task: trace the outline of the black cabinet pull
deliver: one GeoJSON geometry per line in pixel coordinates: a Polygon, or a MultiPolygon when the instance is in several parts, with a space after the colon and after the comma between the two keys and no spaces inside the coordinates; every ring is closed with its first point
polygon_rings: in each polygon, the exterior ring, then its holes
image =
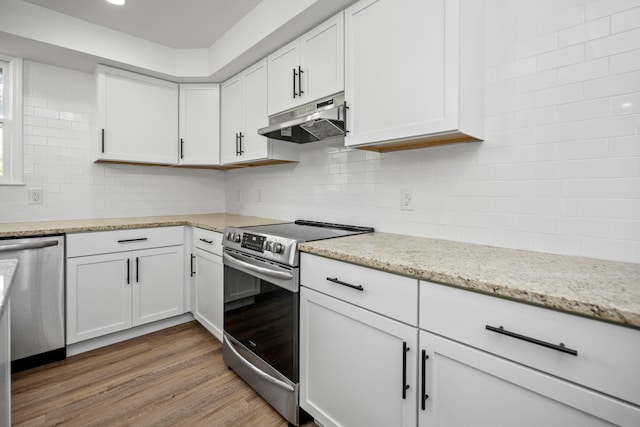
{"type": "Polygon", "coordinates": [[[297,69],[293,68],[293,79],[292,77],[293,85],[293,98],[295,99],[297,95],[296,90],[296,79],[297,75],[296,70],[297,69]]]}
{"type": "Polygon", "coordinates": [[[199,240],[206,243],[211,244],[214,242],[212,240],[208,240],[203,238],[200,238],[199,240]]]}
{"type": "Polygon", "coordinates": [[[103,154],[105,151],[105,130],[103,127],[101,130],[101,150],[103,154]]]}
{"type": "Polygon", "coordinates": [[[344,130],[345,137],[349,132],[347,122],[347,109],[348,111],[350,107],[347,106],[347,102],[345,100],[344,105],[344,126],[345,132],[344,130]]]}
{"type": "Polygon", "coordinates": [[[184,150],[183,145],[184,147],[184,142],[183,138],[180,138],[180,159],[183,159],[184,157],[184,150]]]}
{"type": "Polygon", "coordinates": [[[239,154],[239,136],[237,132],[235,135],[236,151],[236,156],[240,155],[239,154]]]}
{"type": "Polygon", "coordinates": [[[326,280],[331,282],[354,289],[361,291],[364,291],[364,288],[360,285],[355,285],[345,282],[341,281],[336,278],[333,278],[327,277],[326,280]]]}
{"type": "Polygon", "coordinates": [[[241,131],[239,134],[239,153],[240,155],[244,154],[243,145],[243,140],[244,136],[241,131]]]}
{"type": "Polygon", "coordinates": [[[129,257],[126,261],[127,267],[127,284],[130,284],[130,261],[129,257]]]}
{"type": "Polygon", "coordinates": [[[194,259],[197,257],[193,254],[191,254],[191,261],[190,274],[192,278],[196,273],[194,269],[194,259]]]}
{"type": "Polygon", "coordinates": [[[578,354],[577,350],[572,349],[565,347],[564,343],[556,344],[550,343],[533,338],[513,332],[507,330],[502,327],[504,326],[494,327],[486,324],[485,328],[490,331],[494,332],[531,343],[555,350],[575,356],[579,355],[578,354]]]}
{"type": "Polygon", "coordinates": [[[426,362],[429,357],[426,353],[426,350],[423,349],[422,352],[421,371],[422,369],[421,384],[421,409],[426,411],[426,400],[430,397],[426,392],[426,362]]]}
{"type": "Polygon", "coordinates": [[[304,92],[302,89],[302,83],[301,78],[302,80],[303,69],[302,71],[301,66],[298,66],[298,88],[299,96],[301,96],[305,93],[304,92]]]}
{"type": "Polygon", "coordinates": [[[140,282],[139,281],[139,257],[136,257],[136,283],[140,282]]]}
{"type": "Polygon", "coordinates": [[[134,242],[145,241],[149,239],[145,237],[143,238],[123,239],[116,241],[119,243],[125,243],[134,242]]]}
{"type": "Polygon", "coordinates": [[[407,345],[407,343],[403,341],[403,372],[402,377],[403,375],[402,382],[402,398],[406,400],[406,391],[410,388],[408,384],[407,383],[407,353],[410,349],[407,345]]]}

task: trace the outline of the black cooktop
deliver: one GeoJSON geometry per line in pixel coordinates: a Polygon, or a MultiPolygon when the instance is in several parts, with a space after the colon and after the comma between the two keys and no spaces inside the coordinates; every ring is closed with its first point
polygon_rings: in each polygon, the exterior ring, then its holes
{"type": "Polygon", "coordinates": [[[304,242],[352,235],[372,232],[375,230],[371,227],[366,227],[302,220],[296,220],[295,222],[287,223],[265,225],[242,227],[245,231],[269,235],[276,237],[281,237],[295,240],[299,242],[304,242]]]}

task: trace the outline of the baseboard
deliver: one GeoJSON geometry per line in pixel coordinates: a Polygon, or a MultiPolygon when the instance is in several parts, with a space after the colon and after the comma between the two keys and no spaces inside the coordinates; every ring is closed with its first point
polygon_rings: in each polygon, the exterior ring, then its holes
{"type": "Polygon", "coordinates": [[[190,313],[186,313],[181,315],[139,326],[107,335],[72,344],[67,346],[67,357],[75,355],[109,345],[154,332],[194,320],[194,316],[190,313]]]}

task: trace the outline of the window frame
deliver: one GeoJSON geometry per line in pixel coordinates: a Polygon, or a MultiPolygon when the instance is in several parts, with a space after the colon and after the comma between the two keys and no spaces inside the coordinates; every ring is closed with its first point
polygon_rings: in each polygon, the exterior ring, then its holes
{"type": "Polygon", "coordinates": [[[4,87],[3,100],[5,118],[0,118],[3,135],[3,173],[0,177],[0,185],[24,185],[23,146],[23,58],[11,57],[0,54],[0,61],[9,64],[3,72],[4,87]]]}

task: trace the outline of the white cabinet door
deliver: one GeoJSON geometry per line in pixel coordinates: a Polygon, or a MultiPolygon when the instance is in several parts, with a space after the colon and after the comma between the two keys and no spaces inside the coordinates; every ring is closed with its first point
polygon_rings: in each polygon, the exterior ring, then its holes
{"type": "Polygon", "coordinates": [[[218,84],[185,84],[180,86],[179,120],[180,140],[180,158],[179,163],[183,165],[219,165],[220,161],[220,89],[218,84]]]}
{"type": "Polygon", "coordinates": [[[201,324],[219,340],[222,341],[223,326],[223,312],[224,308],[223,293],[223,268],[221,256],[196,248],[195,251],[194,280],[195,298],[195,306],[194,315],[197,321],[201,324]]]}
{"type": "Polygon", "coordinates": [[[339,92],[344,91],[344,13],[340,13],[319,25],[302,36],[268,56],[269,97],[268,102],[268,114],[272,115],[339,92]]]}
{"type": "Polygon", "coordinates": [[[131,300],[133,282],[131,265],[130,252],[72,258],[67,260],[67,345],[83,340],[130,328],[132,323],[131,300]]]}
{"type": "Polygon", "coordinates": [[[464,133],[480,138],[483,116],[482,88],[483,68],[477,57],[483,52],[481,24],[482,2],[470,0],[362,0],[345,10],[345,98],[349,105],[347,117],[349,132],[345,139],[345,146],[356,146],[382,142],[424,138],[431,135],[439,135],[445,138],[452,138],[451,134],[464,133]],[[475,22],[469,15],[475,15],[475,22]]]}
{"type": "Polygon", "coordinates": [[[99,65],[97,69],[98,95],[97,99],[99,139],[98,160],[168,164],[176,164],[178,159],[178,85],[169,82],[99,65]]]}
{"type": "Polygon", "coordinates": [[[182,314],[184,310],[183,263],[183,246],[170,246],[172,247],[156,248],[137,251],[132,254],[133,277],[132,324],[136,326],[158,320],[182,314]]]}
{"type": "Polygon", "coordinates": [[[420,331],[420,346],[428,357],[423,362],[425,369],[421,373],[426,388],[418,393],[428,395],[424,402],[419,398],[419,427],[509,427],[513,426],[530,427],[548,426],[552,427],[575,426],[587,427],[620,425],[629,427],[640,425],[640,409],[596,392],[467,346],[427,332],[420,331]]]}
{"type": "Polygon", "coordinates": [[[417,380],[417,329],[306,288],[302,287],[300,293],[301,307],[300,330],[300,405],[324,426],[416,426],[417,380]]]}
{"type": "Polygon", "coordinates": [[[311,30],[300,38],[300,61],[302,72],[300,79],[303,93],[301,99],[305,103],[340,92],[344,91],[344,14],[340,13],[311,30]]]}
{"type": "Polygon", "coordinates": [[[267,65],[265,59],[247,70],[243,74],[243,122],[241,130],[240,145],[240,157],[245,161],[263,159],[269,157],[269,139],[258,134],[258,129],[268,126],[267,103],[267,65]]]}
{"type": "Polygon", "coordinates": [[[233,163],[238,161],[239,153],[239,133],[242,129],[243,101],[243,75],[241,74],[228,80],[222,84],[221,89],[221,160],[223,164],[233,163]]]}
{"type": "Polygon", "coordinates": [[[300,65],[300,43],[297,39],[268,56],[268,68],[269,72],[268,79],[268,114],[271,115],[287,110],[300,104],[302,97],[299,92],[300,91],[298,74],[300,65]]]}

